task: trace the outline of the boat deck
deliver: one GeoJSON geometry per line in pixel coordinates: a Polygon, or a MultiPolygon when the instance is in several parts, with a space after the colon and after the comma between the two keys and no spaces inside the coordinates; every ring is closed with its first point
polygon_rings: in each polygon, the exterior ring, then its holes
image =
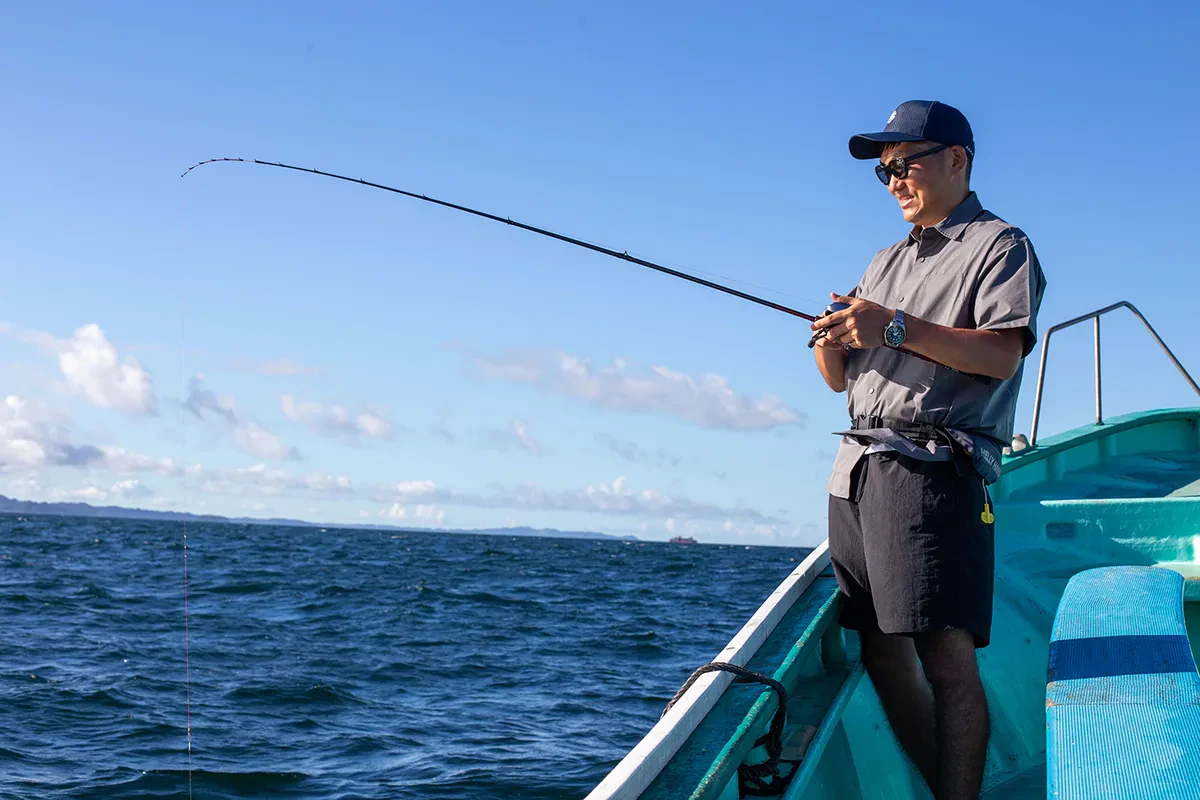
{"type": "Polygon", "coordinates": [[[1036,797],[1045,797],[1047,792],[1047,779],[1046,766],[1044,762],[1033,766],[1001,784],[985,792],[981,796],[982,800],[1025,800],[1036,797]]]}

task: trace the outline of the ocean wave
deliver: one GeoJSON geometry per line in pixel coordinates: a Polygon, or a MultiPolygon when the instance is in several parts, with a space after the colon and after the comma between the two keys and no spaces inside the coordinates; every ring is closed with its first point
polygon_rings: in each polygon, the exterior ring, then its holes
{"type": "Polygon", "coordinates": [[[222,595],[260,594],[272,591],[274,587],[268,583],[253,582],[236,582],[205,587],[198,587],[192,590],[197,595],[207,593],[222,595]]]}
{"type": "Polygon", "coordinates": [[[295,703],[366,704],[367,702],[348,690],[322,683],[306,683],[287,686],[241,686],[225,693],[225,698],[234,701],[255,701],[264,705],[287,705],[295,703]]]}
{"type": "Polygon", "coordinates": [[[189,525],[189,625],[185,649],[180,528],[177,524],[63,521],[14,524],[0,518],[3,578],[0,609],[7,610],[8,669],[0,672],[0,759],[9,765],[0,790],[20,797],[188,798],[188,728],[191,724],[192,796],[206,800],[251,796],[313,800],[542,799],[583,796],[641,736],[692,669],[713,657],[793,566],[787,551],[704,548],[681,552],[665,545],[415,533],[373,534],[232,525],[189,525]]]}
{"type": "Polygon", "coordinates": [[[499,595],[486,591],[463,593],[452,590],[446,590],[443,594],[448,597],[472,603],[484,605],[528,607],[538,607],[543,605],[543,601],[510,597],[499,595]]]}
{"type": "Polygon", "coordinates": [[[201,769],[160,769],[142,770],[126,767],[115,769],[109,778],[85,794],[73,795],[91,798],[127,798],[131,800],[141,800],[145,798],[190,797],[221,798],[236,796],[255,795],[273,797],[298,797],[301,784],[311,777],[303,772],[285,771],[228,771],[201,769]]]}

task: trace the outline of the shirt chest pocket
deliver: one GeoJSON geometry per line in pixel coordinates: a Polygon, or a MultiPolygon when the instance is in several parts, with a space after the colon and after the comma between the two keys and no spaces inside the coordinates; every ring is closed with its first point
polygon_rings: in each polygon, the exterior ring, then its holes
{"type": "Polygon", "coordinates": [[[908,315],[941,325],[952,327],[970,327],[970,279],[965,269],[953,259],[932,256],[914,264],[911,269],[880,286],[874,301],[889,308],[899,308],[908,315]]]}

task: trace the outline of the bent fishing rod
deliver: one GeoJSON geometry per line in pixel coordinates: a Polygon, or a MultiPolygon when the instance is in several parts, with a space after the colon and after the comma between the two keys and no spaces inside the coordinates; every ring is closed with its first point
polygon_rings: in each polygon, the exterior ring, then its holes
{"type": "MultiPolygon", "coordinates": [[[[254,164],[312,174],[378,189],[434,204],[512,226],[632,263],[770,308],[810,322],[816,321],[818,317],[742,291],[630,255],[627,251],[618,251],[515,220],[422,194],[392,187],[358,178],[354,178],[317,169],[255,159],[225,157],[204,160],[192,165],[180,175],[185,178],[191,171],[208,164],[227,162],[254,164]]],[[[945,368],[959,372],[935,360],[903,347],[897,347],[898,351],[945,368]]],[[[843,304],[835,304],[826,311],[840,310],[843,304]]],[[[979,379],[989,380],[983,376],[971,376],[979,379]]],[[[809,345],[816,342],[815,334],[809,345]]]]}

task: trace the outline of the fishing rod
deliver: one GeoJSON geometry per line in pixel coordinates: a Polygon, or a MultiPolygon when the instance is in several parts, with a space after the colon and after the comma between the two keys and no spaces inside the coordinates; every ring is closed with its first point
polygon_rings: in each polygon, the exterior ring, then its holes
{"type": "MultiPolygon", "coordinates": [[[[421,194],[376,183],[316,169],[263,160],[226,157],[203,160],[191,166],[181,174],[181,179],[197,168],[211,163],[230,162],[254,164],[312,174],[379,189],[463,212],[512,226],[610,256],[746,300],[807,321],[816,321],[819,317],[783,305],[715,282],[630,255],[627,251],[618,251],[515,220],[421,194]]],[[[894,349],[914,357],[956,371],[939,362],[904,347],[894,349]]],[[[840,310],[841,303],[829,306],[825,313],[840,310]]],[[[819,330],[808,343],[812,347],[821,332],[819,330]]],[[[970,376],[986,380],[983,376],[970,376]]]]}

